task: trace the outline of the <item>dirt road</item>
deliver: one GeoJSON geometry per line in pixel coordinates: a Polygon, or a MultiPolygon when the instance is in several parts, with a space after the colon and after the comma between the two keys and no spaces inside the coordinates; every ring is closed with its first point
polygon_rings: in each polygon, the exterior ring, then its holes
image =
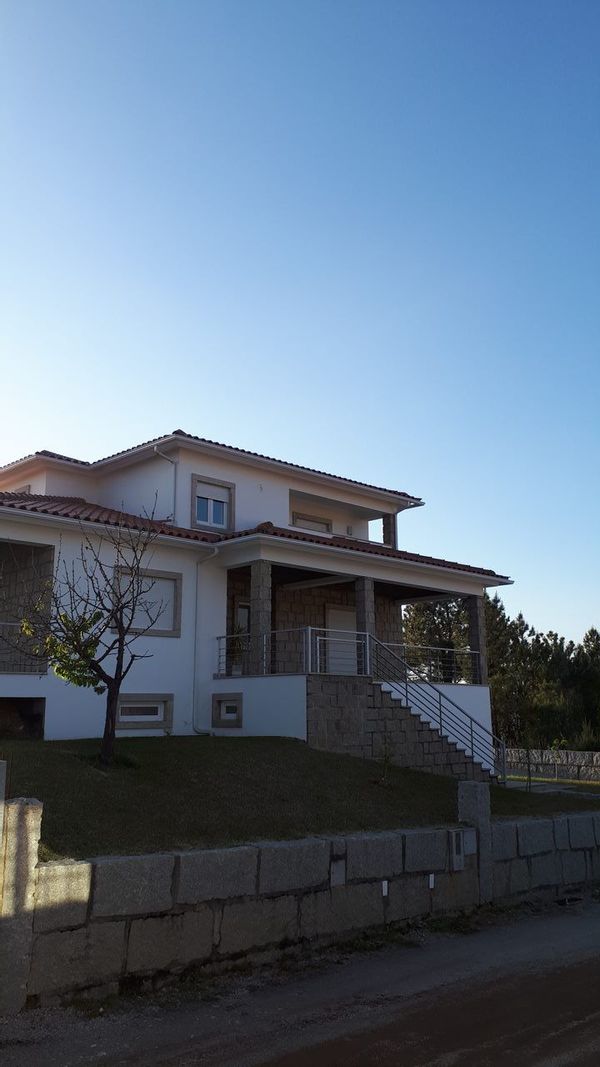
{"type": "Polygon", "coordinates": [[[468,934],[425,935],[374,952],[325,958],[311,966],[182,990],[152,1000],[137,998],[92,1019],[73,1011],[32,1012],[0,1024],[0,1063],[5,1067],[76,1067],[99,1064],[127,1067],[324,1067],[418,1067],[485,1067],[502,1063],[520,1067],[596,1067],[600,1062],[600,903],[561,909],[557,905],[537,915],[522,915],[468,934]]]}

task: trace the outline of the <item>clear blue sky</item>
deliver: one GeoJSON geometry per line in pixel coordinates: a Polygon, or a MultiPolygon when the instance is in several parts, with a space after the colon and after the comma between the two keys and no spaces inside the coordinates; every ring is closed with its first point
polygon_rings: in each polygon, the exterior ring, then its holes
{"type": "Polygon", "coordinates": [[[0,463],[43,446],[90,459],[177,428],[424,496],[428,506],[401,519],[400,542],[405,548],[494,567],[517,581],[503,597],[511,614],[522,609],[533,624],[577,638],[600,618],[599,532],[600,262],[600,7],[596,0],[399,0],[69,0],[3,0],[0,9],[0,341],[3,381],[0,463]]]}

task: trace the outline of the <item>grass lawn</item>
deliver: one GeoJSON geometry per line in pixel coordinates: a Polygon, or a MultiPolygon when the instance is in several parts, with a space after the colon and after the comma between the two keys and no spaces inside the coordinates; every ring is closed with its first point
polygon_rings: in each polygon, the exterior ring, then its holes
{"type": "MultiPolygon", "coordinates": [[[[592,792],[600,792],[600,782],[598,779],[594,780],[576,779],[532,776],[531,782],[534,787],[536,783],[552,785],[561,788],[577,789],[592,792]]],[[[526,776],[508,775],[509,781],[524,782],[527,780],[526,776]]]]}
{"type": "MultiPolygon", "coordinates": [[[[314,751],[301,742],[276,738],[181,738],[122,739],[117,742],[117,764],[108,774],[96,764],[99,741],[42,742],[21,740],[0,742],[0,757],[9,760],[9,795],[36,797],[44,802],[41,857],[45,859],[61,856],[84,857],[236,843],[267,838],[294,838],[317,833],[332,833],[453,822],[457,818],[456,780],[391,767],[387,784],[381,784],[381,766],[374,762],[314,751]]],[[[493,788],[494,813],[501,816],[588,808],[595,805],[589,798],[540,796],[493,788]]]]}

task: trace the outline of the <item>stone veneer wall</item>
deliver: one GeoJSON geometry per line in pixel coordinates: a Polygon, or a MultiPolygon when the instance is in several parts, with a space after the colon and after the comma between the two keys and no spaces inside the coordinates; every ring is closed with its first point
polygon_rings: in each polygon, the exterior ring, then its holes
{"type": "MultiPolygon", "coordinates": [[[[273,585],[272,614],[272,630],[287,630],[305,627],[325,628],[327,624],[326,610],[328,606],[355,608],[355,591],[353,582],[345,584],[291,590],[284,585],[273,585]]],[[[375,601],[376,637],[387,643],[402,643],[401,605],[399,601],[376,593],[375,601]]],[[[235,615],[235,606],[237,601],[250,601],[250,575],[248,569],[228,571],[227,621],[228,633],[231,633],[235,615]]]]}
{"type": "MultiPolygon", "coordinates": [[[[531,767],[532,774],[541,777],[551,777],[590,780],[600,780],[600,752],[563,750],[545,750],[531,749],[530,753],[531,767]]],[[[508,772],[518,774],[527,773],[527,750],[508,748],[506,753],[508,772]]]]}
{"type": "Polygon", "coordinates": [[[307,742],[314,748],[372,759],[381,758],[387,744],[391,762],[399,766],[441,774],[451,774],[459,778],[489,781],[489,773],[452,742],[445,738],[402,705],[368,678],[339,675],[309,675],[307,679],[307,742]]]}
{"type": "Polygon", "coordinates": [[[551,899],[560,894],[579,892],[600,879],[600,813],[490,823],[489,788],[481,783],[465,782],[458,785],[458,816],[463,825],[320,837],[286,842],[261,842],[228,848],[36,864],[42,806],[37,801],[17,800],[6,803],[3,907],[0,924],[0,1014],[17,1011],[26,1004],[48,1003],[84,993],[104,995],[136,983],[147,985],[195,966],[210,972],[234,968],[244,962],[263,962],[313,943],[336,940],[358,931],[446,912],[468,911],[489,900],[551,899]]]}

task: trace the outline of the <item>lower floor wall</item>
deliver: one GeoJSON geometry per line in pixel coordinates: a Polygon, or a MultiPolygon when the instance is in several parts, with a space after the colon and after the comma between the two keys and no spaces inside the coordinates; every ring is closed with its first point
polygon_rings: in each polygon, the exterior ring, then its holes
{"type": "Polygon", "coordinates": [[[453,825],[247,844],[240,847],[37,864],[41,804],[20,799],[6,804],[4,892],[0,914],[0,1014],[85,993],[103,995],[195,968],[217,972],[365,931],[439,914],[470,911],[485,902],[551,898],[600,881],[600,814],[489,823],[489,787],[479,782],[458,783],[458,822],[453,825]]]}

